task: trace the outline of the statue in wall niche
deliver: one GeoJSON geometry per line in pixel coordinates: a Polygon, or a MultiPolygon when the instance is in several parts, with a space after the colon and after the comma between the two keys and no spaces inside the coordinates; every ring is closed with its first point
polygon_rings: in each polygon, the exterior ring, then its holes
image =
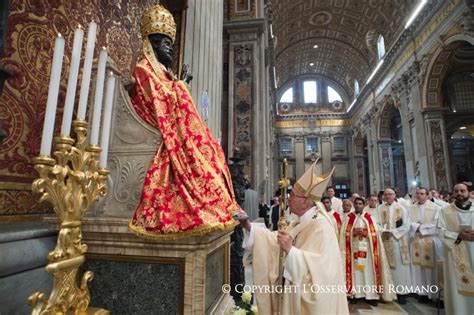
{"type": "Polygon", "coordinates": [[[172,54],[176,31],[176,25],[170,12],[161,5],[155,5],[146,9],[142,17],[140,25],[143,41],[143,55],[139,60],[133,74],[135,83],[131,98],[134,109],[148,124],[160,131],[162,138],[162,142],[152,160],[146,175],[140,202],[129,224],[130,229],[139,236],[155,239],[177,239],[189,236],[201,235],[216,230],[233,229],[235,225],[233,214],[242,211],[235,198],[231,177],[222,149],[201,118],[189,92],[187,84],[192,77],[184,68],[182,80],[178,80],[170,69],[173,61],[172,54]]]}

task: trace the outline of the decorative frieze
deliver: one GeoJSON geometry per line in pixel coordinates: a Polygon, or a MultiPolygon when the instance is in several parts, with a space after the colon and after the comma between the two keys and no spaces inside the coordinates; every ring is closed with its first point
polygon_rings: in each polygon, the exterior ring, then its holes
{"type": "Polygon", "coordinates": [[[274,125],[276,129],[289,128],[310,128],[310,126],[315,127],[325,127],[350,126],[352,121],[345,119],[326,119],[324,120],[281,120],[275,121],[274,125]]]}

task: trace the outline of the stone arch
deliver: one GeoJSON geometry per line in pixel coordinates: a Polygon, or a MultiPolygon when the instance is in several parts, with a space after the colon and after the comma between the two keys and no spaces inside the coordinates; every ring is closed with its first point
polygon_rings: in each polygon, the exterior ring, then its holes
{"type": "Polygon", "coordinates": [[[467,42],[474,45],[474,37],[468,35],[458,34],[450,37],[438,45],[426,69],[426,72],[421,68],[422,75],[426,74],[425,78],[423,78],[422,93],[422,104],[423,108],[437,107],[441,107],[445,104],[442,104],[443,100],[442,89],[444,79],[449,68],[450,59],[454,51],[465,42],[467,42]]]}

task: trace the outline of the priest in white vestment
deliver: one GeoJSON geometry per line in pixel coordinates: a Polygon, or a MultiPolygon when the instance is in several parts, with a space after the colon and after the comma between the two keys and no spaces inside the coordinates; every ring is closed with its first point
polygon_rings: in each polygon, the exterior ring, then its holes
{"type": "Polygon", "coordinates": [[[409,251],[409,237],[410,223],[407,211],[403,206],[395,201],[395,191],[389,188],[384,191],[384,198],[385,202],[378,207],[379,216],[381,220],[382,230],[381,230],[386,254],[391,270],[392,277],[394,284],[397,288],[397,299],[399,304],[406,304],[405,295],[412,293],[410,289],[411,285],[410,256],[409,251]]]}
{"type": "Polygon", "coordinates": [[[354,197],[354,203],[355,212],[350,212],[344,220],[341,231],[340,242],[342,256],[345,266],[345,272],[346,286],[348,295],[351,299],[351,303],[356,303],[358,299],[364,298],[369,305],[376,306],[381,296],[386,301],[391,301],[396,297],[390,291],[390,287],[393,283],[391,277],[388,263],[383,248],[383,244],[377,232],[377,226],[373,218],[364,208],[364,199],[360,197],[354,197]]]}
{"type": "Polygon", "coordinates": [[[416,202],[411,206],[409,214],[411,223],[410,232],[410,239],[412,264],[411,268],[414,291],[419,297],[419,302],[424,303],[428,302],[428,299],[438,299],[438,293],[433,290],[428,290],[429,286],[434,286],[438,284],[437,277],[437,262],[442,259],[442,255],[441,242],[437,236],[436,225],[440,209],[436,204],[429,200],[429,191],[425,188],[418,188],[416,191],[416,202]]]}
{"type": "Polygon", "coordinates": [[[253,252],[253,283],[261,288],[269,288],[268,292],[258,289],[254,291],[260,314],[348,314],[348,308],[344,284],[341,256],[334,228],[326,211],[321,203],[316,201],[320,199],[334,169],[321,177],[316,176],[315,162],[295,184],[288,201],[292,212],[299,218],[291,222],[286,230],[281,230],[274,232],[254,226],[247,220],[240,221],[244,228],[244,238],[243,247],[253,252]],[[279,307],[280,276],[283,275],[284,281],[282,305],[279,307]],[[279,258],[281,250],[285,255],[282,266],[283,272],[281,275],[279,258]]]}
{"type": "Polygon", "coordinates": [[[342,200],[336,197],[334,188],[332,186],[328,186],[326,189],[326,196],[328,196],[331,200],[331,208],[341,214],[343,213],[342,202],[342,200]]]}
{"type": "Polygon", "coordinates": [[[342,215],[342,220],[344,220],[350,212],[353,212],[354,210],[353,204],[351,200],[349,199],[344,199],[342,202],[342,206],[343,210],[342,215]]]}
{"type": "Polygon", "coordinates": [[[368,197],[368,204],[365,208],[366,213],[367,212],[371,215],[375,222],[377,226],[378,232],[380,235],[380,230],[382,229],[381,222],[379,215],[378,210],[377,211],[379,204],[378,196],[371,193],[368,197]]]}
{"type": "Polygon", "coordinates": [[[468,188],[466,184],[461,183],[454,186],[455,202],[441,210],[437,225],[439,236],[444,246],[444,254],[445,258],[444,267],[444,297],[445,311],[447,315],[470,314],[474,314],[474,275],[473,271],[474,267],[474,205],[469,199],[468,188]]]}
{"type": "Polygon", "coordinates": [[[339,240],[339,235],[342,224],[342,219],[341,214],[332,209],[331,204],[331,199],[326,196],[321,199],[321,202],[324,206],[336,230],[336,235],[339,240]]]}

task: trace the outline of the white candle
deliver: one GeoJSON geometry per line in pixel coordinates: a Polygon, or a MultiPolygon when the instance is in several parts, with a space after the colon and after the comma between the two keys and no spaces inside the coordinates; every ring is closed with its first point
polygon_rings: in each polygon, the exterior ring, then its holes
{"type": "Polygon", "coordinates": [[[49,156],[51,152],[52,141],[54,128],[55,118],[60,84],[65,42],[61,34],[59,34],[55,41],[54,51],[51,72],[49,88],[44,122],[40,153],[40,154],[49,156]]]}
{"type": "Polygon", "coordinates": [[[91,73],[94,51],[96,36],[97,25],[93,20],[89,25],[88,35],[86,47],[85,58],[83,69],[82,79],[80,93],[79,106],[77,114],[77,119],[84,120],[86,112],[88,99],[89,90],[91,73]]]}
{"type": "Polygon", "coordinates": [[[99,57],[96,82],[94,103],[90,141],[90,145],[98,145],[99,132],[100,124],[101,113],[103,94],[105,71],[107,56],[107,51],[105,47],[100,51],[99,57]]]}
{"type": "Polygon", "coordinates": [[[99,164],[100,168],[106,168],[107,164],[108,151],[110,134],[111,124],[112,110],[114,95],[115,81],[115,77],[111,71],[108,77],[107,81],[105,97],[105,103],[103,121],[101,135],[101,149],[99,164]]]}
{"type": "Polygon", "coordinates": [[[70,73],[69,71],[68,84],[67,89],[61,129],[61,135],[69,137],[70,133],[72,117],[76,92],[77,82],[79,67],[81,56],[83,37],[84,32],[80,25],[76,30],[75,30],[71,60],[70,73]]]}

